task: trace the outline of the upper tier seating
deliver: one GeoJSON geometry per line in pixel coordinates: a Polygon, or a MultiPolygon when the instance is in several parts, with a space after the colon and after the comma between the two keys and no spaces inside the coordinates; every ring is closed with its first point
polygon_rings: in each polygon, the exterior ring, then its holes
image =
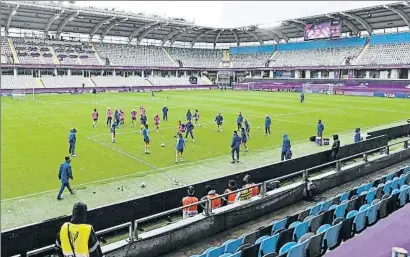
{"type": "Polygon", "coordinates": [[[410,64],[410,42],[406,43],[392,44],[376,45],[372,45],[365,49],[360,58],[357,62],[358,65],[373,65],[396,64],[410,64]]]}
{"type": "Polygon", "coordinates": [[[219,68],[219,64],[222,60],[223,54],[223,50],[203,49],[178,48],[173,47],[165,48],[165,49],[172,57],[176,61],[180,60],[184,67],[200,67],[215,68],[219,68]]]}
{"type": "Polygon", "coordinates": [[[303,257],[307,256],[314,257],[322,256],[329,249],[333,249],[375,223],[399,208],[410,202],[410,168],[407,167],[395,173],[386,175],[381,178],[349,191],[344,192],[293,215],[282,219],[273,221],[268,225],[243,235],[236,239],[231,239],[218,246],[212,246],[199,255],[195,255],[190,257],[265,257],[272,256],[303,257]]]}
{"type": "Polygon", "coordinates": [[[25,89],[30,88],[39,88],[40,86],[36,83],[36,79],[33,76],[29,75],[22,75],[18,76],[10,75],[2,75],[1,78],[1,88],[4,89],[25,89]]]}
{"type": "Polygon", "coordinates": [[[51,41],[45,41],[53,46],[55,52],[58,59],[61,64],[78,65],[101,65],[101,63],[99,62],[91,45],[87,43],[73,42],[51,41]]]}
{"type": "Polygon", "coordinates": [[[17,38],[13,39],[15,49],[17,53],[19,60],[21,64],[54,64],[52,53],[50,52],[50,48],[47,44],[29,39],[17,38]]]}
{"type": "Polygon", "coordinates": [[[261,53],[257,54],[255,53],[252,53],[248,54],[230,54],[230,59],[233,64],[233,68],[237,68],[256,67],[264,67],[270,56],[272,56],[272,53],[261,53]]]}
{"type": "Polygon", "coordinates": [[[279,51],[271,58],[270,67],[297,66],[330,66],[343,65],[347,57],[357,57],[363,47],[341,47],[339,48],[310,49],[300,50],[293,50],[279,51]]]}
{"type": "Polygon", "coordinates": [[[1,47],[0,51],[1,55],[1,63],[12,63],[12,50],[11,50],[9,42],[7,38],[2,36],[1,39],[1,47]]]}
{"type": "Polygon", "coordinates": [[[103,61],[107,58],[110,62],[111,65],[126,66],[155,66],[178,67],[167,55],[162,48],[158,47],[150,46],[121,45],[119,44],[95,44],[96,49],[103,61]]]}

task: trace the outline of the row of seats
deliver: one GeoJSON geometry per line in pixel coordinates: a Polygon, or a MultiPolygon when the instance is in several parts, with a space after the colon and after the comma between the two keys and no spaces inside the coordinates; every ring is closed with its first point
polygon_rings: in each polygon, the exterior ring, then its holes
{"type": "Polygon", "coordinates": [[[359,65],[375,65],[398,64],[410,64],[410,43],[403,43],[399,44],[377,45],[372,45],[363,51],[363,53],[360,58],[355,62],[359,65]]]}
{"type": "Polygon", "coordinates": [[[37,84],[35,78],[32,77],[34,76],[28,75],[22,75],[18,76],[8,75],[2,75],[1,78],[1,88],[4,89],[25,89],[36,88],[40,88],[39,84],[37,84]]]}
{"type": "Polygon", "coordinates": [[[204,253],[190,257],[274,257],[278,256],[285,257],[316,257],[324,255],[326,251],[331,250],[360,233],[368,227],[374,225],[379,219],[384,218],[399,208],[410,202],[410,166],[393,173],[386,175],[381,178],[348,191],[339,194],[335,197],[318,203],[294,215],[286,217],[280,220],[275,220],[268,225],[260,228],[255,231],[227,241],[221,245],[208,248],[204,253]]]}

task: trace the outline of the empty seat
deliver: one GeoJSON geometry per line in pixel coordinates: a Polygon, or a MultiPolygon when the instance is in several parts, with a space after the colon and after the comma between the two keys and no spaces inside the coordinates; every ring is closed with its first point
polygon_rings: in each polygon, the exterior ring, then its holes
{"type": "Polygon", "coordinates": [[[294,236],[295,241],[298,241],[304,234],[308,232],[309,225],[309,221],[303,221],[305,222],[301,222],[295,226],[294,234],[293,238],[294,236]]]}
{"type": "Polygon", "coordinates": [[[391,183],[391,189],[394,190],[399,188],[399,179],[398,177],[394,177],[391,183]]]}
{"type": "Polygon", "coordinates": [[[367,209],[365,209],[365,210],[357,212],[355,216],[355,218],[353,222],[354,223],[355,233],[359,233],[365,229],[366,225],[366,217],[367,209]]]}
{"type": "Polygon", "coordinates": [[[375,199],[376,193],[377,188],[371,188],[366,195],[365,200],[366,198],[366,203],[369,204],[375,199]]]}
{"type": "Polygon", "coordinates": [[[325,245],[328,247],[326,248],[332,249],[339,245],[339,234],[342,224],[341,222],[331,227],[330,228],[326,230],[324,238],[325,242],[325,245]]]}
{"type": "Polygon", "coordinates": [[[310,241],[305,241],[300,243],[299,243],[289,249],[287,257],[302,257],[306,256],[308,242],[310,241]]]}
{"type": "Polygon", "coordinates": [[[267,254],[276,252],[277,244],[279,238],[279,234],[272,236],[261,242],[259,250],[260,256],[263,256],[267,254]]]}
{"type": "Polygon", "coordinates": [[[378,200],[373,200],[377,202],[372,202],[372,205],[368,208],[366,216],[367,216],[367,221],[368,225],[373,225],[377,220],[378,212],[380,204],[380,201],[378,200]]]}
{"type": "Polygon", "coordinates": [[[284,229],[287,227],[285,227],[287,222],[287,218],[285,218],[283,219],[278,221],[274,221],[270,224],[273,224],[272,230],[272,234],[276,231],[280,229],[284,229]]]}
{"type": "Polygon", "coordinates": [[[390,194],[391,192],[391,185],[392,181],[388,180],[390,181],[386,181],[386,182],[383,189],[383,193],[386,194],[390,194]]]}
{"type": "Polygon", "coordinates": [[[311,237],[308,243],[307,249],[308,251],[308,256],[311,257],[317,257],[322,256],[323,253],[322,248],[322,244],[325,233],[321,233],[311,237]]]}
{"type": "Polygon", "coordinates": [[[243,240],[242,238],[237,238],[239,239],[235,239],[227,241],[223,244],[225,247],[224,253],[235,253],[239,248],[242,244],[243,240]]]}
{"type": "Polygon", "coordinates": [[[295,242],[289,242],[287,243],[281,247],[279,251],[279,255],[281,255],[288,252],[291,248],[297,245],[295,242]]]}
{"type": "Polygon", "coordinates": [[[207,252],[207,253],[206,257],[218,257],[223,254],[224,254],[225,247],[223,244],[222,246],[215,248],[207,252]]]}

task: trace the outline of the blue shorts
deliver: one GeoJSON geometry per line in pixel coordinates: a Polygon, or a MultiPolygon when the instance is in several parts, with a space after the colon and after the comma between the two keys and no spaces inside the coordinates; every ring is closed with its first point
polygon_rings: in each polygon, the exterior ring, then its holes
{"type": "Polygon", "coordinates": [[[247,139],[241,139],[243,140],[240,142],[245,143],[247,142],[247,139]]]}
{"type": "Polygon", "coordinates": [[[181,153],[182,154],[184,150],[185,149],[177,149],[177,153],[181,153]]]}
{"type": "Polygon", "coordinates": [[[217,125],[222,125],[222,122],[217,122],[217,125]]]}
{"type": "Polygon", "coordinates": [[[149,143],[150,141],[150,139],[149,138],[145,138],[143,139],[145,143],[149,143]]]}

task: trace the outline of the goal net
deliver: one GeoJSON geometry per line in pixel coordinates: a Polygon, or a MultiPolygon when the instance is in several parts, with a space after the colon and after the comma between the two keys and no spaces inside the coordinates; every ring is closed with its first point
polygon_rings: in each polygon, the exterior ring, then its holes
{"type": "Polygon", "coordinates": [[[23,90],[19,89],[13,89],[10,95],[11,98],[17,101],[23,100],[25,98],[25,94],[23,90]]]}
{"type": "Polygon", "coordinates": [[[332,84],[314,84],[307,83],[303,84],[303,92],[305,93],[309,93],[326,94],[334,94],[334,85],[332,84]]]}

